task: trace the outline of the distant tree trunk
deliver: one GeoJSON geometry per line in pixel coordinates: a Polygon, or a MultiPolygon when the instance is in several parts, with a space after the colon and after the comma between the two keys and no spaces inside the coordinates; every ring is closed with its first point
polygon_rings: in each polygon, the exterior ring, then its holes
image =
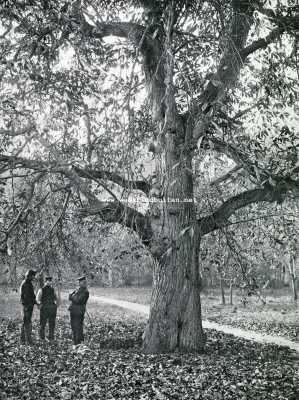
{"type": "Polygon", "coordinates": [[[248,302],[247,293],[247,291],[244,287],[241,292],[241,303],[242,303],[244,308],[246,308],[246,306],[248,302]]]}
{"type": "Polygon", "coordinates": [[[229,304],[232,305],[233,305],[233,284],[232,280],[230,280],[230,284],[229,297],[230,301],[229,299],[229,304]]]}
{"type": "Polygon", "coordinates": [[[109,268],[108,273],[108,283],[111,288],[113,285],[113,273],[111,268],[109,268]]]}
{"type": "Polygon", "coordinates": [[[281,270],[281,281],[284,287],[287,283],[286,268],[285,264],[283,262],[281,270]]]}
{"type": "Polygon", "coordinates": [[[17,278],[17,263],[16,259],[12,259],[10,258],[8,262],[9,269],[8,282],[8,283],[12,285],[15,290],[17,290],[18,285],[17,278]]]}
{"type": "Polygon", "coordinates": [[[1,279],[0,284],[3,285],[7,285],[8,283],[9,266],[9,265],[5,263],[1,263],[0,266],[0,273],[1,279]]]}
{"type": "Polygon", "coordinates": [[[291,280],[292,291],[293,297],[294,302],[296,302],[298,299],[297,286],[296,268],[295,267],[296,261],[296,257],[291,255],[289,265],[289,269],[291,280]]]}
{"type": "Polygon", "coordinates": [[[221,272],[220,274],[220,283],[221,299],[221,304],[224,305],[226,304],[225,299],[224,283],[223,278],[221,272]]]}
{"type": "Polygon", "coordinates": [[[210,287],[213,288],[214,282],[213,275],[213,273],[210,267],[209,271],[210,279],[210,287]]]}

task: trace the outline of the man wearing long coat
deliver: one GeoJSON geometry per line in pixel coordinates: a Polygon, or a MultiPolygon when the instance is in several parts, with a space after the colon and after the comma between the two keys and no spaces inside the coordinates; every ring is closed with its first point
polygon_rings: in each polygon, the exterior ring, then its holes
{"type": "Polygon", "coordinates": [[[79,288],[73,292],[69,296],[69,300],[72,302],[69,308],[71,325],[73,335],[73,339],[74,345],[77,345],[84,341],[83,327],[84,319],[86,308],[86,304],[89,297],[89,293],[87,289],[87,283],[86,278],[87,277],[83,276],[78,279],[79,284],[79,288]]]}
{"type": "Polygon", "coordinates": [[[27,344],[32,345],[32,317],[34,305],[37,304],[36,297],[34,292],[33,281],[37,272],[31,269],[26,272],[25,277],[20,287],[20,298],[23,308],[23,320],[21,330],[21,344],[27,344]]]}
{"type": "Polygon", "coordinates": [[[54,288],[52,285],[52,276],[45,276],[45,285],[38,292],[36,298],[38,303],[40,307],[40,329],[39,333],[40,339],[45,340],[45,329],[48,322],[49,328],[49,332],[48,337],[49,341],[54,341],[54,333],[56,320],[58,301],[58,297],[54,288]]]}

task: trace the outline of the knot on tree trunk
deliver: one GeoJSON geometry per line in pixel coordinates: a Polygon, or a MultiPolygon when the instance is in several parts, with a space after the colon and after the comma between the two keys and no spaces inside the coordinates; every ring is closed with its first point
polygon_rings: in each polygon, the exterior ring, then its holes
{"type": "Polygon", "coordinates": [[[160,238],[152,240],[150,248],[150,251],[153,256],[154,257],[159,260],[164,256],[166,255],[168,250],[172,248],[171,247],[170,239],[166,237],[160,237],[160,238]]]}

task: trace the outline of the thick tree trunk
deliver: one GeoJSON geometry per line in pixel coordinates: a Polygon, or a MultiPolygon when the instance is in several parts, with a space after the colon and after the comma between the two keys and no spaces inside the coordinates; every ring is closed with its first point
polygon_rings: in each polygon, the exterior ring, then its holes
{"type": "Polygon", "coordinates": [[[152,218],[152,229],[155,234],[155,242],[152,247],[156,246],[156,256],[159,261],[156,266],[150,314],[148,323],[144,338],[144,350],[151,353],[181,351],[196,352],[203,349],[205,342],[205,335],[202,328],[200,293],[201,283],[198,260],[200,237],[199,229],[196,220],[196,212],[193,200],[192,159],[190,153],[184,149],[185,139],[187,134],[181,122],[177,120],[176,131],[168,131],[165,136],[165,151],[162,155],[157,169],[162,189],[162,197],[155,203],[151,202],[152,207],[156,208],[152,218]]]}
{"type": "Polygon", "coordinates": [[[158,263],[156,268],[152,299],[151,304],[151,310],[148,324],[145,335],[144,346],[145,351],[150,353],[181,351],[196,352],[203,349],[205,342],[205,335],[202,328],[200,293],[201,284],[198,265],[198,246],[194,246],[194,240],[187,234],[179,248],[170,255],[165,263],[158,263]]]}
{"type": "Polygon", "coordinates": [[[144,351],[154,353],[179,351],[196,352],[202,350],[205,343],[205,337],[202,327],[201,314],[200,291],[201,284],[198,261],[200,236],[193,196],[192,152],[194,120],[181,117],[178,112],[175,99],[175,90],[173,81],[174,69],[174,60],[172,38],[173,26],[175,18],[174,3],[168,7],[168,12],[163,52],[159,52],[161,56],[158,65],[164,66],[160,70],[164,85],[163,103],[161,108],[161,98],[158,86],[155,93],[152,92],[153,98],[161,112],[159,118],[160,126],[158,139],[160,152],[156,156],[156,174],[161,193],[159,200],[154,205],[151,201],[152,209],[151,227],[154,235],[151,245],[151,250],[158,260],[155,275],[150,315],[144,338],[144,351]]]}

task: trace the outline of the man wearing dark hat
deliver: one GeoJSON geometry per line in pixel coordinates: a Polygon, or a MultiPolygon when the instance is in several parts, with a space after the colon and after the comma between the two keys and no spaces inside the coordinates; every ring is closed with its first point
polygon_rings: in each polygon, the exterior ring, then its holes
{"type": "Polygon", "coordinates": [[[89,293],[87,289],[87,284],[85,276],[81,276],[78,280],[79,284],[79,288],[73,292],[69,296],[69,300],[72,302],[69,308],[70,314],[71,325],[73,336],[74,345],[80,344],[84,339],[83,331],[83,327],[84,317],[86,309],[86,304],[89,297],[89,293]]]}
{"type": "Polygon", "coordinates": [[[40,339],[45,340],[45,329],[48,321],[49,327],[49,333],[48,337],[49,341],[54,340],[54,334],[56,318],[58,302],[58,297],[52,285],[52,276],[45,276],[45,285],[38,291],[37,296],[37,302],[40,307],[40,329],[39,333],[40,339]]]}
{"type": "Polygon", "coordinates": [[[21,343],[23,344],[27,343],[31,345],[32,343],[32,316],[34,305],[37,304],[33,286],[32,282],[34,279],[37,271],[32,270],[28,270],[25,275],[25,278],[22,283],[20,287],[20,293],[21,299],[20,299],[23,306],[23,321],[21,331],[21,343]]]}

